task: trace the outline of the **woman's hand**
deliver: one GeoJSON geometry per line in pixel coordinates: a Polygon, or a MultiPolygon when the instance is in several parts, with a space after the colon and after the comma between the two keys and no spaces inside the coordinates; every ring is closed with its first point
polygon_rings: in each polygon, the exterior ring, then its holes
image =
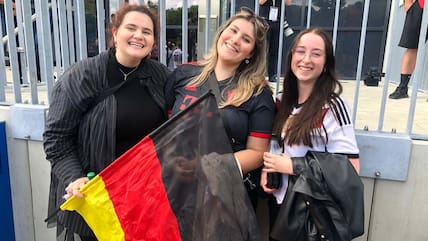
{"type": "Polygon", "coordinates": [[[349,160],[358,174],[360,173],[360,165],[359,158],[349,158],[349,160]]]}
{"type": "Polygon", "coordinates": [[[276,172],[288,174],[293,174],[293,170],[292,165],[291,158],[286,155],[282,153],[278,155],[267,152],[264,152],[263,156],[264,162],[264,166],[263,171],[268,172],[276,172]]]}
{"type": "Polygon", "coordinates": [[[86,177],[83,177],[76,180],[69,184],[65,190],[66,191],[66,195],[64,195],[64,198],[67,199],[68,197],[75,196],[82,199],[83,195],[80,191],[80,189],[90,180],[86,177]]]}
{"type": "Polygon", "coordinates": [[[261,176],[260,182],[260,186],[263,188],[264,192],[271,194],[272,193],[276,190],[274,189],[268,188],[267,185],[267,173],[266,171],[262,171],[261,176]]]}

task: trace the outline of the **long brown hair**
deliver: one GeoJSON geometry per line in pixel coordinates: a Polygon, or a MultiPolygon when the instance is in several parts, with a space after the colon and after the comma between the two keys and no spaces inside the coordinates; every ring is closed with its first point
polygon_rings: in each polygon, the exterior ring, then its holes
{"type": "MultiPolygon", "coordinates": [[[[153,31],[155,43],[156,44],[158,37],[158,19],[157,15],[154,10],[145,5],[141,5],[131,4],[125,3],[118,9],[111,20],[111,22],[112,20],[110,32],[111,30],[111,36],[113,36],[113,31],[115,31],[119,28],[122,23],[124,18],[127,13],[134,11],[142,13],[148,16],[151,20],[154,28],[153,31]]],[[[109,42],[109,47],[114,47],[114,43],[112,39],[109,42]]]]}
{"type": "Polygon", "coordinates": [[[313,128],[322,120],[322,109],[325,105],[334,106],[337,98],[342,92],[342,86],[338,80],[335,68],[335,59],[333,51],[333,47],[331,37],[324,31],[318,28],[309,28],[299,33],[295,39],[288,53],[287,64],[285,70],[282,99],[279,108],[275,121],[273,130],[279,137],[284,130],[287,134],[283,141],[288,145],[296,145],[303,144],[307,146],[313,147],[311,135],[317,129],[313,128]],[[295,48],[304,34],[313,33],[321,37],[325,45],[325,61],[324,70],[316,81],[311,94],[301,108],[298,114],[290,118],[294,107],[298,104],[299,91],[298,88],[298,80],[291,69],[292,56],[295,48]]]}
{"type": "Polygon", "coordinates": [[[242,62],[236,71],[235,76],[239,76],[238,80],[234,89],[234,95],[229,99],[219,104],[220,109],[229,105],[234,106],[239,106],[250,98],[251,96],[260,94],[266,84],[265,78],[266,68],[266,51],[267,47],[266,38],[267,27],[266,22],[250,10],[245,8],[233,16],[224,24],[219,28],[216,34],[211,48],[209,52],[201,63],[203,67],[201,74],[195,77],[188,85],[193,85],[200,86],[207,80],[210,74],[214,71],[218,58],[217,43],[221,34],[234,21],[238,19],[245,19],[254,25],[255,46],[251,57],[248,64],[242,62]]]}

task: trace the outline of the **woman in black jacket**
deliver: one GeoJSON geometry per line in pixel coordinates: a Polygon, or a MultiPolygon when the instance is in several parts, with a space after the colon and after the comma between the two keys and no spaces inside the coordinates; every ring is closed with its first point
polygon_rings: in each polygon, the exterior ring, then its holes
{"type": "MultiPolygon", "coordinates": [[[[65,201],[64,196],[83,196],[78,190],[89,180],[86,176],[88,172],[100,172],[118,157],[165,121],[167,117],[163,91],[164,85],[169,71],[166,67],[150,58],[150,54],[157,38],[156,16],[148,7],[140,5],[130,5],[126,4],[117,11],[112,30],[112,34],[114,45],[111,49],[94,57],[83,60],[70,67],[61,77],[54,87],[44,135],[44,148],[48,159],[51,163],[51,182],[49,198],[49,214],[57,209],[65,201]]],[[[57,238],[63,240],[74,240],[74,235],[79,235],[82,240],[96,240],[95,236],[88,226],[79,214],[75,212],[64,211],[58,213],[55,220],[50,220],[49,226],[57,225],[57,238]]]]}

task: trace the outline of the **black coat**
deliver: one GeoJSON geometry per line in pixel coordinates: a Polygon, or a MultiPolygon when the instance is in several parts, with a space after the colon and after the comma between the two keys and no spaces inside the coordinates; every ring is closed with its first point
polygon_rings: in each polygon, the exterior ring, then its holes
{"type": "Polygon", "coordinates": [[[341,241],[348,241],[364,233],[364,188],[360,178],[346,156],[344,155],[309,151],[305,157],[297,158],[292,158],[293,168],[295,175],[289,177],[289,184],[285,199],[279,210],[278,217],[274,225],[270,236],[280,241],[297,241],[318,240],[341,241]],[[321,239],[322,235],[326,239],[321,239]]]}
{"type": "MultiPolygon", "coordinates": [[[[44,146],[46,157],[51,163],[51,179],[49,197],[48,216],[57,210],[64,201],[63,197],[67,185],[78,178],[85,176],[88,171],[100,172],[115,159],[115,142],[116,128],[115,123],[117,111],[116,99],[113,93],[94,106],[94,100],[102,93],[111,87],[108,81],[107,70],[110,52],[115,50],[111,49],[91,58],[85,59],[71,66],[60,78],[56,83],[52,92],[52,100],[49,108],[44,135],[44,146]]],[[[146,57],[141,63],[135,75],[143,81],[155,103],[164,111],[165,119],[167,115],[163,89],[169,72],[165,66],[146,57]]],[[[75,212],[64,211],[58,214],[58,222],[72,231],[85,236],[93,236],[92,232],[81,217],[75,212]]],[[[48,227],[55,225],[56,218],[48,221],[48,227]]]]}

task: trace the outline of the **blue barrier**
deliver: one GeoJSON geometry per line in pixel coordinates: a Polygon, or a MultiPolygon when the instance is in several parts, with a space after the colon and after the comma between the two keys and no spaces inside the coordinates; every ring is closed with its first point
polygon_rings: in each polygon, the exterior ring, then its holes
{"type": "Polygon", "coordinates": [[[11,195],[11,191],[9,173],[8,159],[7,150],[6,136],[5,129],[5,122],[0,122],[0,193],[2,194],[0,200],[0,234],[1,240],[15,241],[14,225],[13,218],[13,213],[11,195]]]}

